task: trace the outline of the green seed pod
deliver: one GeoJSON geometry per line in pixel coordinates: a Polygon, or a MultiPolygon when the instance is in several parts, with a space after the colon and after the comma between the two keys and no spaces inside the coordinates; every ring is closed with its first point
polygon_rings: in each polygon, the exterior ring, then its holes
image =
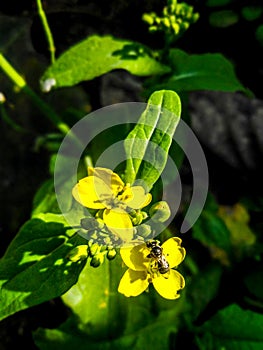
{"type": "Polygon", "coordinates": [[[170,217],[171,213],[168,203],[165,201],[161,201],[156,203],[150,208],[149,212],[151,217],[154,222],[165,222],[170,217]]]}
{"type": "Polygon", "coordinates": [[[71,250],[68,255],[69,260],[75,262],[87,259],[88,255],[88,245],[79,245],[71,250]]]}
{"type": "Polygon", "coordinates": [[[109,260],[113,260],[116,256],[117,253],[115,249],[113,248],[109,250],[108,249],[107,256],[108,261],[109,260]]]}
{"type": "Polygon", "coordinates": [[[104,261],[104,254],[98,254],[95,256],[93,256],[90,262],[90,266],[94,267],[95,268],[100,266],[104,261]]]}

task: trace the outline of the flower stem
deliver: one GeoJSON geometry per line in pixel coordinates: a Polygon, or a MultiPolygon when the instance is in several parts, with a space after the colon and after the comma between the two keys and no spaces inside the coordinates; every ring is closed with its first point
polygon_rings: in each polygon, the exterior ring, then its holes
{"type": "Polygon", "coordinates": [[[30,97],[35,105],[48,119],[52,121],[55,126],[61,131],[64,136],[69,132],[70,128],[67,124],[63,122],[53,109],[40,98],[27,84],[25,80],[10,64],[0,52],[0,67],[5,73],[9,78],[12,81],[25,93],[30,97]]]}
{"type": "Polygon", "coordinates": [[[36,0],[38,12],[40,18],[44,29],[47,40],[50,53],[51,57],[50,56],[52,65],[55,61],[55,53],[56,49],[54,43],[53,37],[48,23],[47,18],[42,6],[41,0],[36,0]]]}

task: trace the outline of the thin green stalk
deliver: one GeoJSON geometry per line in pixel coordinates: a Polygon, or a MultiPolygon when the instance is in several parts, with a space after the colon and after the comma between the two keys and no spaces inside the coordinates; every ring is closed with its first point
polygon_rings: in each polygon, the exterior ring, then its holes
{"type": "Polygon", "coordinates": [[[53,37],[48,23],[47,18],[42,6],[41,0],[36,0],[39,17],[40,17],[44,30],[47,40],[50,53],[51,57],[51,63],[54,63],[55,61],[55,53],[56,49],[54,43],[53,37]]]}
{"type": "Polygon", "coordinates": [[[10,64],[0,52],[0,67],[11,80],[16,85],[31,98],[36,107],[49,119],[50,119],[57,128],[65,135],[69,132],[70,129],[68,125],[63,122],[53,109],[40,98],[27,84],[25,80],[10,64]]]}

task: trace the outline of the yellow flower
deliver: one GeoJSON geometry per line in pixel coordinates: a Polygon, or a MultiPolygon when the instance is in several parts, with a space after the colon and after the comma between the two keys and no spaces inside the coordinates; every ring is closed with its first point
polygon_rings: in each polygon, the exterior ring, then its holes
{"type": "Polygon", "coordinates": [[[99,209],[103,210],[103,220],[107,227],[124,242],[128,242],[132,241],[133,235],[133,227],[129,212],[132,209],[140,209],[146,206],[151,202],[152,196],[148,192],[146,195],[144,188],[141,186],[135,186],[125,185],[119,176],[111,170],[104,168],[98,167],[96,168],[88,168],[88,176],[80,180],[73,188],[72,193],[75,199],[84,206],[91,209],[99,209]]]}
{"type": "Polygon", "coordinates": [[[121,248],[120,253],[124,262],[129,268],[124,274],[119,284],[118,291],[128,297],[133,296],[137,296],[146,290],[151,282],[152,283],[157,292],[164,298],[172,300],[180,297],[178,291],[185,287],[184,277],[177,271],[172,269],[180,264],[183,260],[185,256],[185,249],[181,245],[181,239],[177,237],[172,237],[163,243],[161,247],[165,259],[169,264],[170,269],[167,273],[163,274],[158,270],[158,266],[153,257],[149,256],[151,249],[145,244],[138,245],[131,248],[121,248]]]}

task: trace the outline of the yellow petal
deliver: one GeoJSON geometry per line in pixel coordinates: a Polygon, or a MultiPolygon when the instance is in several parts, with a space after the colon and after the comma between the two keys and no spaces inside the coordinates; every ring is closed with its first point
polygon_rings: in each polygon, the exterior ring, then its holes
{"type": "Polygon", "coordinates": [[[133,187],[128,187],[123,193],[120,198],[121,202],[122,201],[128,206],[134,209],[139,209],[144,207],[150,203],[152,198],[151,194],[149,193],[145,194],[145,189],[141,186],[131,186],[133,187]]]}
{"type": "Polygon", "coordinates": [[[165,275],[161,275],[157,277],[153,278],[152,282],[157,292],[164,298],[172,300],[175,299],[179,298],[180,296],[178,293],[178,291],[185,287],[185,282],[183,277],[179,272],[174,270],[170,270],[169,274],[165,275]]]}
{"type": "Polygon", "coordinates": [[[124,263],[130,268],[133,270],[138,271],[144,271],[148,270],[150,259],[146,257],[149,255],[149,251],[145,244],[141,244],[133,247],[123,248],[120,249],[120,254],[124,263]]]}
{"type": "Polygon", "coordinates": [[[88,169],[88,174],[96,177],[101,179],[107,186],[111,188],[111,190],[115,196],[120,192],[123,190],[124,184],[120,177],[115,173],[111,170],[106,168],[98,167],[94,168],[90,167],[88,169]]]}
{"type": "Polygon", "coordinates": [[[73,197],[81,204],[86,207],[94,209],[100,209],[105,208],[108,200],[112,198],[112,193],[109,187],[100,179],[91,175],[80,180],[77,185],[75,185],[72,191],[73,197]]]}
{"type": "Polygon", "coordinates": [[[130,269],[128,269],[124,274],[119,284],[118,291],[120,293],[125,295],[126,297],[137,296],[144,292],[147,288],[149,284],[148,282],[147,273],[146,271],[134,271],[130,269]]]}
{"type": "Polygon", "coordinates": [[[178,266],[183,260],[185,256],[186,252],[184,248],[180,246],[182,241],[179,237],[172,237],[166,241],[162,244],[163,252],[171,268],[178,266]]]}
{"type": "Polygon", "coordinates": [[[114,209],[108,209],[104,210],[103,215],[103,220],[104,222],[110,230],[120,238],[124,242],[129,242],[132,240],[133,236],[133,226],[130,218],[128,214],[124,211],[120,209],[116,208],[114,209]]]}

